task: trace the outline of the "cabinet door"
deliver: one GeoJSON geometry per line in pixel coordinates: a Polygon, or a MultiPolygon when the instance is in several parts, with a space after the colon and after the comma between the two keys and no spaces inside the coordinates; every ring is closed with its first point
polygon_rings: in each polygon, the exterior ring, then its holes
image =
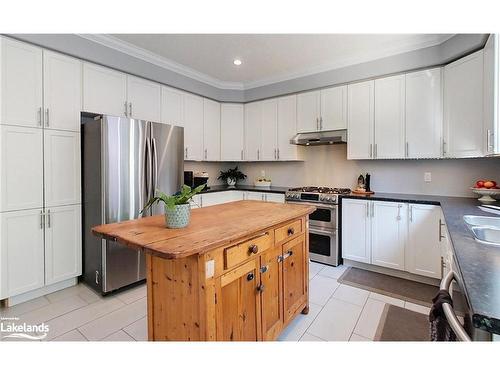
{"type": "Polygon", "coordinates": [[[184,99],[184,134],[185,156],[185,160],[202,160],[203,158],[203,98],[201,97],[189,94],[185,94],[184,99]]]}
{"type": "Polygon", "coordinates": [[[391,77],[375,80],[375,94],[374,157],[378,159],[385,159],[404,158],[405,154],[405,75],[400,75],[391,77]]]}
{"type": "Polygon", "coordinates": [[[42,49],[34,46],[7,38],[1,36],[0,41],[0,124],[37,127],[35,126],[41,126],[42,116],[42,49]]]}
{"type": "Polygon", "coordinates": [[[444,67],[444,123],[445,127],[444,140],[444,156],[458,158],[483,156],[483,51],[478,51],[444,67]]]}
{"type": "Polygon", "coordinates": [[[82,271],[82,242],[81,235],[82,231],[81,222],[81,205],[71,205],[51,208],[46,210],[45,236],[45,281],[46,285],[51,284],[81,275],[82,271]]]}
{"type": "Polygon", "coordinates": [[[215,161],[220,161],[220,103],[208,99],[204,99],[204,124],[203,128],[204,160],[215,161]]]}
{"type": "Polygon", "coordinates": [[[280,160],[298,160],[298,146],[290,144],[290,140],[297,134],[297,98],[296,94],[291,96],[282,97],[277,99],[278,103],[277,138],[277,152],[280,160]]]}
{"type": "Polygon", "coordinates": [[[45,130],[44,135],[44,164],[45,172],[44,176],[45,192],[45,207],[51,207],[61,205],[66,205],[77,204],[81,202],[81,164],[80,133],[54,130],[45,130]]]}
{"type": "Polygon", "coordinates": [[[244,196],[245,198],[245,200],[251,200],[264,201],[265,199],[265,193],[257,192],[245,192],[244,196]]]}
{"type": "Polygon", "coordinates": [[[34,210],[25,210],[0,213],[0,299],[24,293],[44,286],[44,263],[42,211],[39,208],[34,210]]]}
{"type": "Polygon", "coordinates": [[[269,202],[285,203],[285,198],[284,194],[274,193],[266,193],[265,196],[265,200],[269,202]]]}
{"type": "Polygon", "coordinates": [[[434,278],[441,278],[441,239],[440,226],[441,210],[439,206],[410,204],[409,207],[409,221],[408,246],[406,254],[406,271],[417,274],[434,278]]]}
{"type": "Polygon", "coordinates": [[[308,284],[306,268],[308,265],[308,259],[306,259],[305,234],[301,236],[289,241],[282,245],[283,273],[283,291],[284,321],[286,325],[293,317],[297,311],[307,300],[307,292],[308,284]]]}
{"type": "Polygon", "coordinates": [[[204,193],[202,196],[202,203],[203,207],[206,207],[218,204],[226,203],[230,201],[230,196],[231,192],[214,192],[212,193],[204,193]]]}
{"type": "Polygon", "coordinates": [[[262,101],[262,117],[261,140],[261,150],[259,160],[275,160],[279,158],[279,154],[277,148],[277,124],[278,108],[277,99],[262,101]]]}
{"type": "Polygon", "coordinates": [[[259,265],[258,258],[254,259],[223,275],[216,280],[216,303],[217,341],[256,341],[260,340],[262,335],[261,324],[261,315],[260,294],[257,289],[260,281],[259,272],[259,265]]]}
{"type": "Polygon", "coordinates": [[[127,78],[127,93],[129,109],[129,117],[148,121],[159,122],[161,121],[161,86],[154,82],[128,75],[127,78]]]}
{"type": "Polygon", "coordinates": [[[490,34],[483,50],[483,83],[483,109],[484,145],[483,147],[486,154],[492,154],[499,150],[497,139],[499,134],[495,134],[498,126],[498,106],[497,102],[498,88],[498,74],[499,64],[498,59],[499,47],[498,34],[490,34]],[[495,143],[497,143],[497,147],[495,147],[495,143]]]}
{"type": "Polygon", "coordinates": [[[262,102],[252,102],[254,103],[245,104],[245,132],[244,136],[245,140],[245,160],[252,161],[260,160],[262,125],[262,102]]]}
{"type": "Polygon", "coordinates": [[[340,86],[338,87],[334,87],[329,89],[321,90],[321,103],[320,130],[338,130],[347,128],[347,86],[340,86]]]}
{"type": "Polygon", "coordinates": [[[44,88],[45,126],[49,128],[62,130],[77,131],[79,132],[81,123],[80,114],[82,107],[82,61],[60,54],[44,50],[43,52],[44,88]]]}
{"type": "Polygon", "coordinates": [[[177,126],[184,126],[184,108],[183,110],[184,103],[183,94],[182,92],[168,87],[162,86],[161,93],[161,122],[167,124],[177,126]]]}
{"type": "Polygon", "coordinates": [[[442,101],[441,68],[427,70],[406,74],[406,158],[439,158],[441,155],[442,133],[442,101]]]}
{"type": "Polygon", "coordinates": [[[405,248],[407,228],[407,204],[394,202],[373,202],[372,211],[372,241],[371,264],[401,270],[405,270],[405,248]]]}
{"type": "Polygon", "coordinates": [[[313,132],[319,130],[320,112],[320,91],[312,91],[297,95],[297,132],[313,132]]]}
{"type": "Polygon", "coordinates": [[[370,202],[356,199],[342,199],[342,254],[343,258],[364,263],[371,263],[371,235],[370,202]]]}
{"type": "Polygon", "coordinates": [[[120,72],[100,66],[88,63],[83,63],[83,107],[84,111],[101,114],[105,114],[124,117],[128,115],[127,100],[127,79],[126,75],[120,72]]]}
{"type": "Polygon", "coordinates": [[[373,142],[374,120],[374,80],[348,85],[348,134],[347,155],[348,159],[371,159],[373,156],[373,142]]]}
{"type": "Polygon", "coordinates": [[[277,247],[264,253],[260,258],[261,286],[262,328],[263,340],[274,340],[279,334],[283,325],[283,307],[282,264],[279,260],[282,254],[281,247],[277,247]]]}
{"type": "Polygon", "coordinates": [[[42,149],[43,145],[42,134],[43,129],[13,126],[0,126],[0,211],[8,211],[26,209],[41,208],[43,205],[43,154],[42,149]]]}
{"type": "Polygon", "coordinates": [[[239,161],[243,160],[244,136],[244,110],[242,104],[221,104],[221,160],[234,161],[239,161]]]}

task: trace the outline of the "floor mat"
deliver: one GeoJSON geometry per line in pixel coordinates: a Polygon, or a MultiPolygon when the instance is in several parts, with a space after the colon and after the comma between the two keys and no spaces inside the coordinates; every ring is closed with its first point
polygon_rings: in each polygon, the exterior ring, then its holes
{"type": "Polygon", "coordinates": [[[429,323],[428,316],[423,314],[419,313],[393,305],[386,304],[375,336],[374,341],[430,341],[429,323]]]}

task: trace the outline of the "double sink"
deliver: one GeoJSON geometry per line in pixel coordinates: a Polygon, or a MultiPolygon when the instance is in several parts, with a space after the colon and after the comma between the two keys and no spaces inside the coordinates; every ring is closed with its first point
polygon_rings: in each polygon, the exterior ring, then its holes
{"type": "Polygon", "coordinates": [[[488,217],[484,216],[464,215],[463,218],[466,224],[468,225],[477,241],[489,245],[500,246],[500,217],[488,217]]]}

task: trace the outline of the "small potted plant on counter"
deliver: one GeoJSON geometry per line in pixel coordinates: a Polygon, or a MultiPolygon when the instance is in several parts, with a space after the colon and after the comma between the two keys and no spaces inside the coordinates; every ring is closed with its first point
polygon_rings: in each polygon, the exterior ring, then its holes
{"type": "Polygon", "coordinates": [[[228,186],[233,187],[235,186],[238,181],[238,180],[242,180],[246,179],[247,176],[240,171],[238,169],[238,165],[234,168],[226,171],[220,171],[220,176],[219,174],[218,180],[222,180],[226,182],[228,186]]]}
{"type": "Polygon", "coordinates": [[[158,190],[155,196],[149,200],[141,212],[143,212],[154,204],[162,202],[164,203],[165,215],[165,223],[168,228],[181,228],[185,227],[189,224],[190,216],[190,202],[193,197],[204,189],[205,185],[201,185],[193,189],[186,185],[183,185],[182,190],[171,196],[159,191],[158,190]]]}

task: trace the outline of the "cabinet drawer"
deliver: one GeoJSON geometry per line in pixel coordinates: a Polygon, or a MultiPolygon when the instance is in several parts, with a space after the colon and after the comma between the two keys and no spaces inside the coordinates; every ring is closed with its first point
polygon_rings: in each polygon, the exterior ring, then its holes
{"type": "Polygon", "coordinates": [[[278,228],[274,230],[275,239],[276,243],[278,243],[288,238],[301,233],[302,231],[302,225],[301,220],[297,220],[278,228]]]}
{"type": "Polygon", "coordinates": [[[243,242],[231,247],[224,249],[224,268],[228,269],[241,263],[269,249],[273,244],[273,235],[269,231],[253,237],[243,242]]]}

